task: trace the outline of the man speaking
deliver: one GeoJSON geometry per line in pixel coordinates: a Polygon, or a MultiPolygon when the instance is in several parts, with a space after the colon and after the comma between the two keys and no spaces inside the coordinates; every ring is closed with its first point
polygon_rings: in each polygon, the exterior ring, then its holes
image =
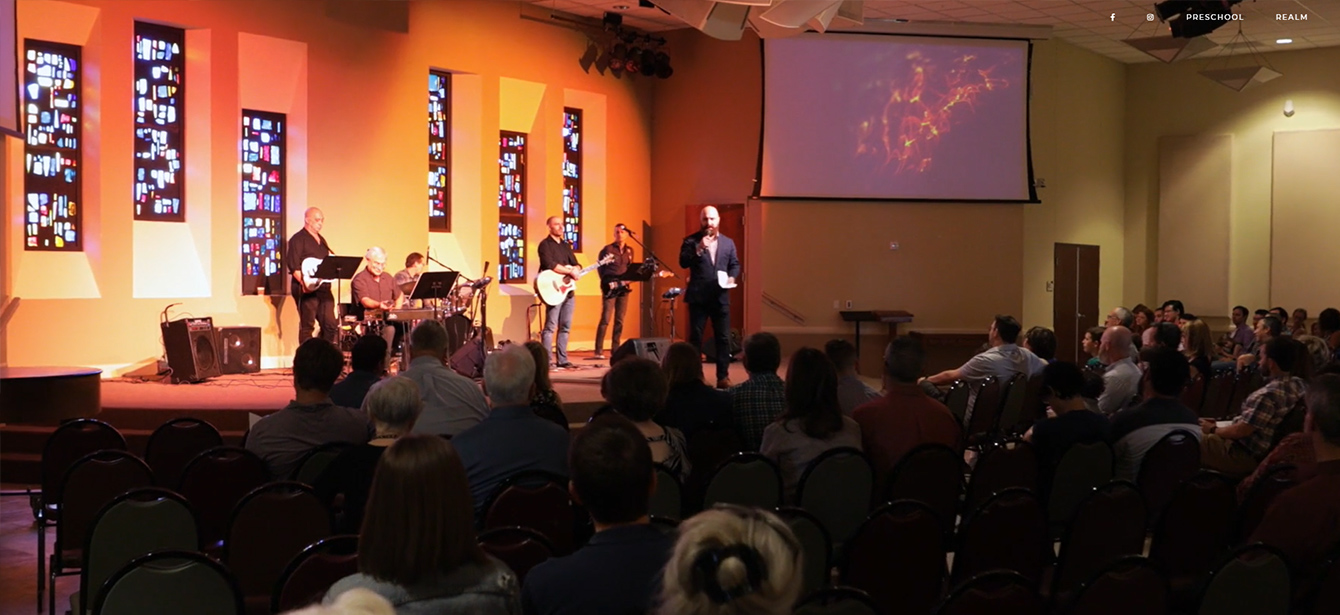
{"type": "Polygon", "coordinates": [[[717,388],[728,388],[731,384],[728,371],[731,362],[729,332],[729,288],[733,288],[740,273],[740,266],[734,242],[719,232],[720,214],[714,206],[706,206],[700,213],[701,229],[685,238],[682,243],[679,260],[680,266],[689,270],[689,281],[685,295],[690,317],[690,343],[701,352],[703,332],[707,319],[711,319],[715,342],[717,388]]]}

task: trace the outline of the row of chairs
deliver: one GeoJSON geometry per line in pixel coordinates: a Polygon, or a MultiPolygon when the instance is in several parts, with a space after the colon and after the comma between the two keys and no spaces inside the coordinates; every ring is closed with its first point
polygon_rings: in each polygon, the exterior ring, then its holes
{"type": "Polygon", "coordinates": [[[1262,372],[1252,368],[1246,368],[1240,374],[1230,370],[1218,371],[1207,378],[1203,375],[1197,374],[1183,391],[1179,400],[1203,418],[1212,418],[1216,419],[1236,415],[1248,395],[1262,387],[1264,383],[1262,372]]]}
{"type": "Polygon", "coordinates": [[[1027,376],[1019,374],[1004,382],[994,375],[976,383],[960,380],[953,383],[946,392],[945,402],[950,411],[960,421],[967,444],[973,448],[1015,433],[1019,433],[1045,414],[1045,408],[1041,400],[1041,375],[1027,376]],[[974,387],[977,393],[972,408],[967,407],[974,387]]]}

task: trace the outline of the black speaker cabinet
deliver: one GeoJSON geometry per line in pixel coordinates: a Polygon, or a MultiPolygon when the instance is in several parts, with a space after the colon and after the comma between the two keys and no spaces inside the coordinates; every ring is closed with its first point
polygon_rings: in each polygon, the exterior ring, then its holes
{"type": "Polygon", "coordinates": [[[222,374],[240,374],[255,373],[260,370],[261,350],[261,327],[253,327],[239,326],[237,327],[221,327],[216,330],[216,342],[222,374]]]}
{"type": "Polygon", "coordinates": [[[212,318],[185,318],[161,324],[164,345],[173,382],[197,382],[221,375],[212,322],[212,318]]]}
{"type": "Polygon", "coordinates": [[[649,359],[660,364],[671,343],[670,338],[634,338],[625,341],[611,354],[610,365],[612,366],[623,359],[633,356],[649,359]]]}

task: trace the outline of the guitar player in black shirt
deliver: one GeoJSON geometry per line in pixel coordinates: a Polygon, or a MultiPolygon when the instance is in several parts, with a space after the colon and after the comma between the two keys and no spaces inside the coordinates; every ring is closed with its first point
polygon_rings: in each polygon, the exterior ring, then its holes
{"type": "Polygon", "coordinates": [[[600,253],[601,258],[607,255],[613,256],[613,261],[598,268],[602,293],[602,311],[596,331],[594,359],[605,359],[602,351],[606,328],[612,317],[613,323],[610,348],[612,352],[620,346],[624,319],[630,290],[629,283],[617,278],[625,274],[634,256],[632,247],[626,244],[625,240],[629,232],[624,224],[620,223],[614,226],[614,241],[604,247],[600,253]]]}
{"type": "MultiPolygon", "coordinates": [[[[574,292],[569,292],[563,300],[556,305],[546,305],[546,322],[542,335],[542,343],[547,353],[552,347],[554,354],[554,367],[559,368],[569,368],[574,366],[567,358],[567,344],[572,321],[575,302],[574,292]],[[555,330],[557,330],[556,347],[554,338],[555,330]]],[[[576,258],[571,244],[564,240],[563,235],[564,226],[562,218],[558,216],[551,216],[546,222],[550,234],[539,242],[537,249],[541,271],[551,270],[560,275],[577,275],[581,268],[576,258]]]]}
{"type": "MultiPolygon", "coordinates": [[[[320,323],[321,337],[336,344],[338,330],[334,310],[334,297],[329,283],[304,278],[304,260],[311,259],[321,260],[333,253],[321,233],[324,221],[323,211],[312,206],[305,211],[304,227],[291,237],[287,247],[286,265],[293,279],[290,291],[299,312],[299,343],[311,338],[316,324],[320,323]]],[[[315,267],[306,273],[314,273],[315,267]]]]}

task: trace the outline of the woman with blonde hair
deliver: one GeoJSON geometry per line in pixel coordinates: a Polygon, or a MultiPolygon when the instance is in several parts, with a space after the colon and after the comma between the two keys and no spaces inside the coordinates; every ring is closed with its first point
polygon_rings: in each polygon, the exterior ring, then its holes
{"type": "Polygon", "coordinates": [[[730,505],[718,505],[683,522],[679,527],[679,537],[664,573],[664,582],[659,615],[779,615],[791,613],[800,591],[802,570],[801,547],[791,530],[777,516],[763,510],[730,505]]]}
{"type": "Polygon", "coordinates": [[[1212,376],[1211,361],[1215,354],[1213,335],[1208,325],[1200,319],[1194,319],[1187,322],[1182,328],[1184,353],[1192,368],[1192,379],[1198,374],[1203,378],[1207,379],[1212,376]]]}

